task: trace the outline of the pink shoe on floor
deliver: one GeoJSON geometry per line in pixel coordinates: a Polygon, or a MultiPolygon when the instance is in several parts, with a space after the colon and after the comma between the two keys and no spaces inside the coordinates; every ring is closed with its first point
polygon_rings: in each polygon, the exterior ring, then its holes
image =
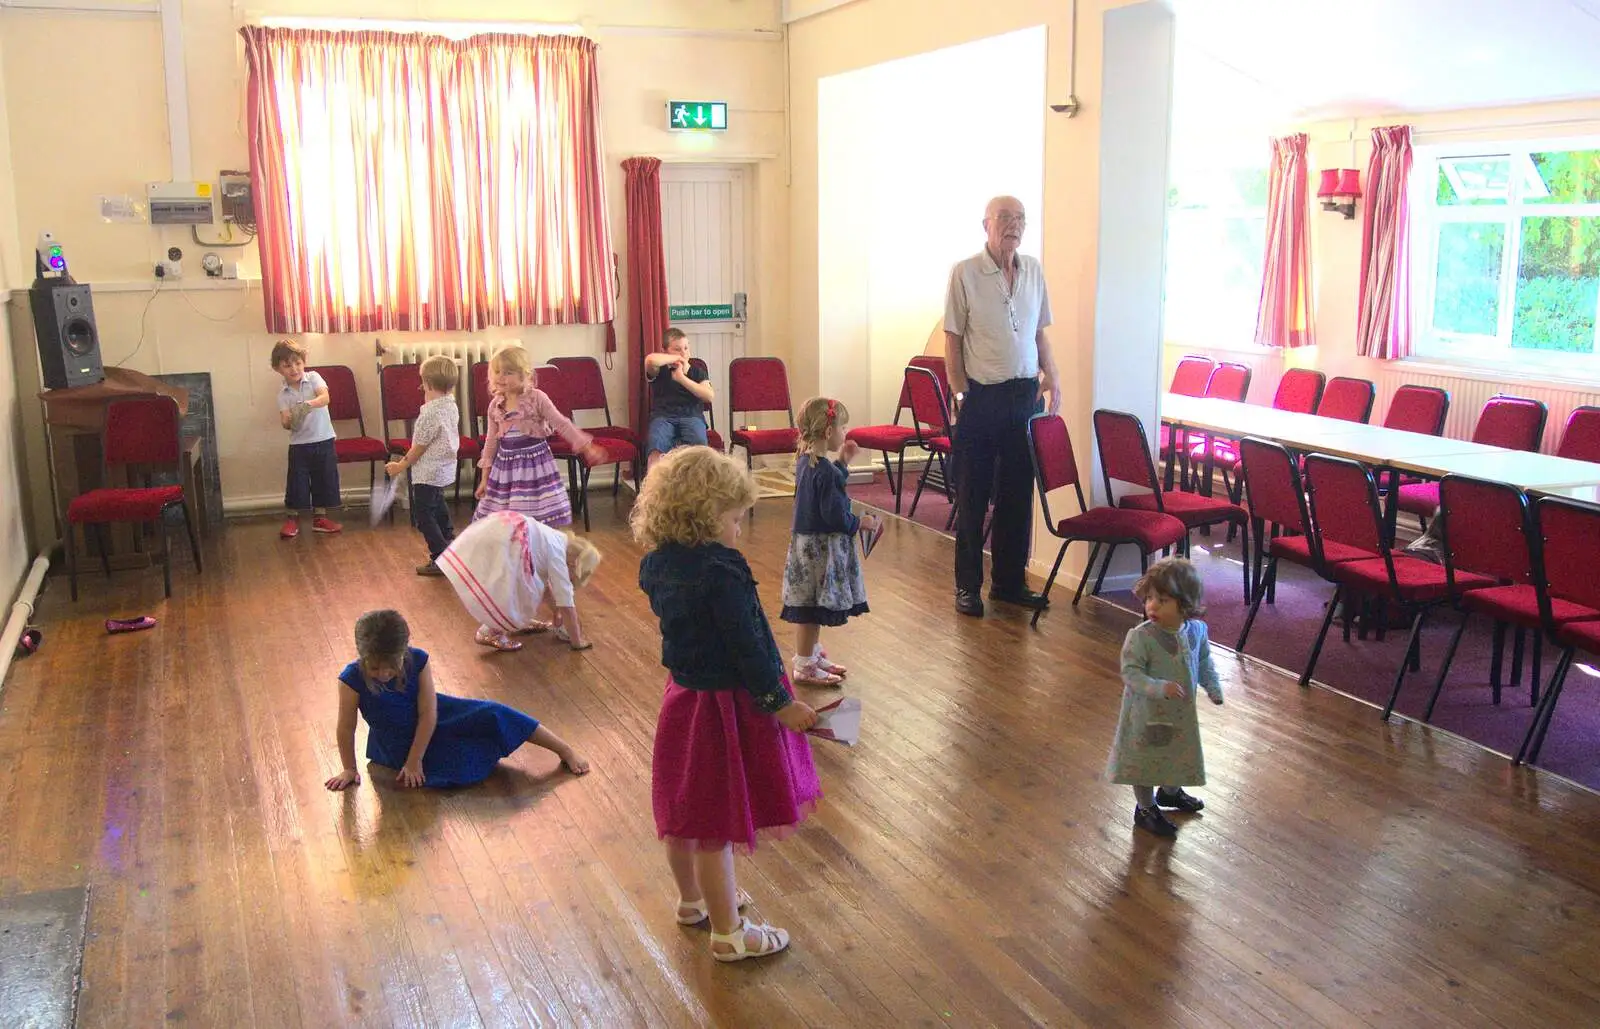
{"type": "Polygon", "coordinates": [[[141,616],[133,619],[108,619],[105,623],[105,628],[108,634],[118,634],[145,630],[155,627],[157,623],[156,619],[150,616],[141,616]]]}

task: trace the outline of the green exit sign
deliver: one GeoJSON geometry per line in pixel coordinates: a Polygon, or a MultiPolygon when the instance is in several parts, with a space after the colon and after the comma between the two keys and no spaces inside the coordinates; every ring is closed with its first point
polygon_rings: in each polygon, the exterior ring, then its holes
{"type": "Polygon", "coordinates": [[[668,305],[669,320],[678,321],[719,321],[732,320],[734,316],[732,304],[724,305],[668,305]]]}
{"type": "Polygon", "coordinates": [[[725,131],[727,127],[727,102],[715,101],[693,101],[673,100],[668,102],[668,128],[672,131],[725,131]]]}

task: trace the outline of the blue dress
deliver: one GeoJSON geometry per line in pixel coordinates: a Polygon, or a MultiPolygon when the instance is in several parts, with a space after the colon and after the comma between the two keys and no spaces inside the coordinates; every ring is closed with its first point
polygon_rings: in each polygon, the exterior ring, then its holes
{"type": "MultiPolygon", "coordinates": [[[[538,720],[498,702],[437,694],[437,725],[421,762],[427,787],[468,786],[485,780],[500,760],[522,746],[539,726],[538,720]]],[[[428,653],[417,648],[408,648],[402,680],[404,688],[369,689],[357,662],[349,663],[339,677],[341,682],[358,693],[360,714],[369,726],[367,758],[377,765],[401,769],[411,749],[418,723],[419,678],[428,661],[428,653]]]]}

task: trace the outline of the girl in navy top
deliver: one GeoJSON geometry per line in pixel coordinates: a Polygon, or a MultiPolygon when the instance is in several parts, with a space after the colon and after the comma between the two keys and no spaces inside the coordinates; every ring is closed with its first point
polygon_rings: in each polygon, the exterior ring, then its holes
{"type": "Polygon", "coordinates": [[[710,921],[712,957],[725,963],[779,952],[789,944],[788,932],[739,916],[749,900],[736,885],[732,851],[755,849],[758,834],[787,834],[807,816],[822,794],[804,731],[815,723],[815,711],[793,697],[748,564],[736,548],[744,515],[756,498],[749,469],[711,448],[695,446],[669,451],[646,478],[631,515],[633,534],[648,551],[640,565],[640,584],[661,624],[663,664],[669,671],[653,747],[652,770],[653,813],[679,893],[675,919],[686,926],[710,921]]]}
{"type": "Polygon", "coordinates": [[[500,759],[527,742],[553,752],[573,775],[585,775],[590,766],[572,747],[530,716],[497,702],[436,695],[427,652],[409,646],[409,628],[401,614],[390,609],[364,613],[355,625],[357,656],[340,674],[340,712],[336,737],[343,769],[324,784],[335,792],[360,784],[361,777],[356,767],[355,734],[358,713],[368,724],[367,758],[374,764],[399,770],[398,781],[402,787],[473,785],[488,777],[500,759]]]}
{"type": "Polygon", "coordinates": [[[855,533],[860,529],[876,532],[882,522],[874,515],[853,515],[846,489],[849,462],[859,450],[856,443],[845,439],[849,413],[839,401],[818,396],[803,404],[798,421],[800,451],[795,470],[796,486],[792,535],[784,573],[781,619],[799,625],[792,670],[792,680],[801,684],[840,686],[848,669],[829,661],[819,642],[822,626],[842,626],[848,618],[869,611],[855,533]],[[829,452],[838,452],[838,460],[828,460],[829,452]]]}

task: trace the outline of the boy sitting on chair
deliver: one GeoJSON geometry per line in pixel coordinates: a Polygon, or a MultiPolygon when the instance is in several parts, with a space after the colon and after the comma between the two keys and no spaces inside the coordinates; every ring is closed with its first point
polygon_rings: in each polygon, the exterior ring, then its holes
{"type": "Polygon", "coordinates": [[[664,352],[646,355],[645,374],[651,390],[652,404],[647,433],[647,468],[653,468],[662,455],[678,446],[691,445],[707,446],[707,429],[702,406],[713,401],[714,393],[705,372],[690,364],[690,342],[683,330],[674,327],[667,330],[664,337],[664,352]]]}

